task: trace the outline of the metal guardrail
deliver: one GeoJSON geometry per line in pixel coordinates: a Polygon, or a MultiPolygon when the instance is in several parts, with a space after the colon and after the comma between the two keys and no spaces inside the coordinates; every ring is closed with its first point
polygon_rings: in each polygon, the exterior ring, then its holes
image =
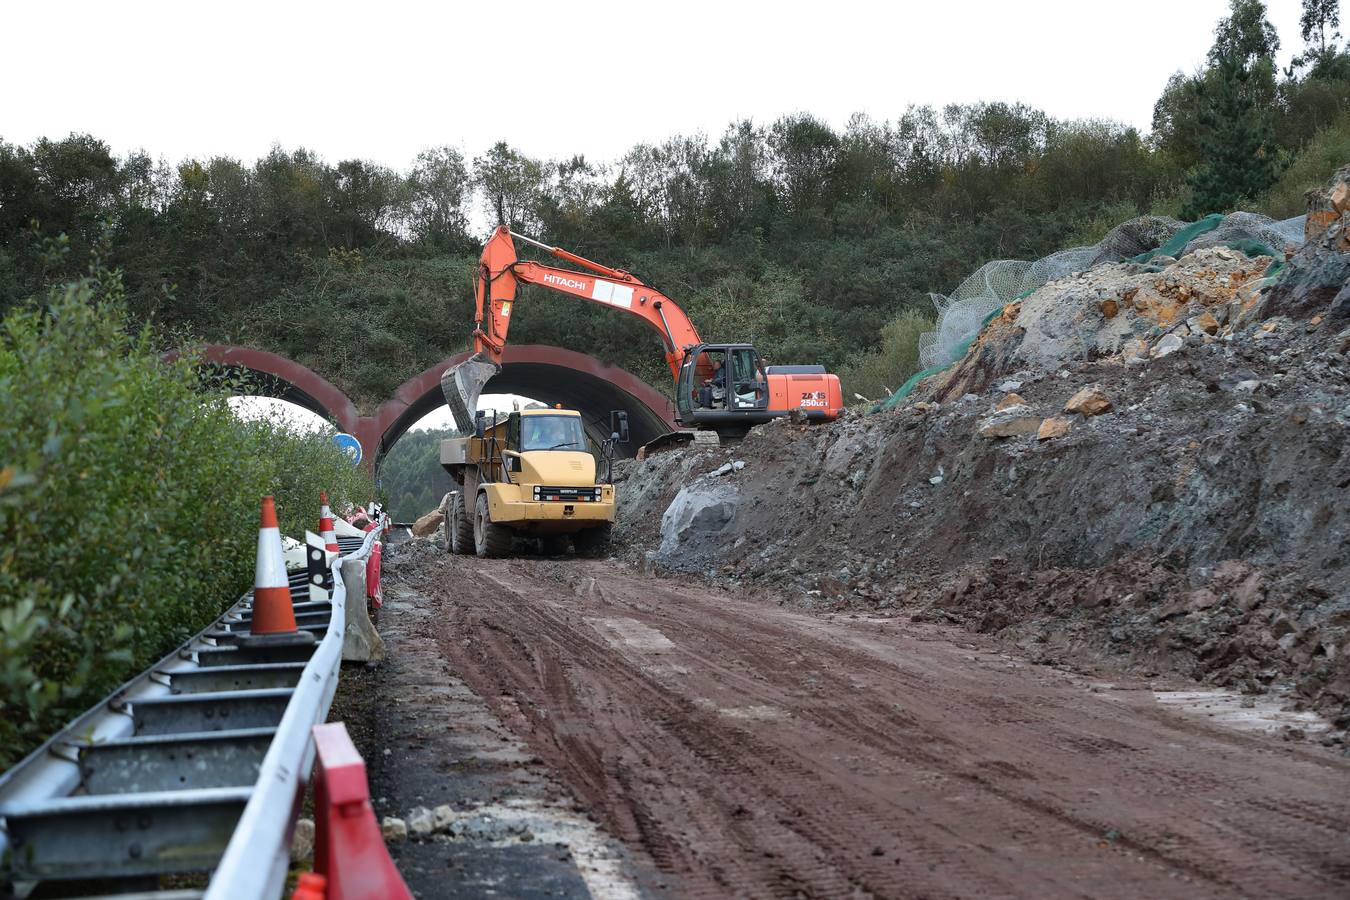
{"type": "MultiPolygon", "coordinates": [[[[315,755],[311,727],[324,721],[337,686],[345,631],[348,588],[343,571],[351,561],[368,559],[381,528],[358,538],[338,539],[343,554],[330,567],[333,588],[327,601],[310,601],[307,572],[289,573],[298,627],[316,634],[318,641],[308,646],[244,647],[235,643],[251,622],[251,591],[206,629],[70,723],[0,778],[0,896],[25,897],[41,882],[86,880],[94,893],[137,891],[136,896],[201,897],[201,891],[158,891],[159,875],[215,870],[204,896],[211,898],[279,897],[288,868],[290,832],[315,755]]],[[[353,598],[365,599],[364,580],[350,586],[353,598]]]]}

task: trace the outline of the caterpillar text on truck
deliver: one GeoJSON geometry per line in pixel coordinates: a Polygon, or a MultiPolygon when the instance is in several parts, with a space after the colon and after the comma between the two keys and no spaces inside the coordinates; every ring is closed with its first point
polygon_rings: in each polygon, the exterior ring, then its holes
{"type": "Polygon", "coordinates": [[[739,436],[754,425],[798,411],[811,421],[835,420],[844,408],[839,378],[818,365],[767,366],[749,343],[704,343],[682,307],[629,272],[606,266],[513,232],[503,225],[497,227],[482,251],[476,279],[476,312],[472,354],[466,361],[445,371],[440,383],[460,433],[468,433],[473,426],[473,414],[484,385],[499,372],[518,285],[535,284],[639,317],[662,336],[666,359],[676,383],[675,421],[687,428],[712,429],[725,436],[739,436]],[[542,250],[586,272],[518,259],[514,238],[542,250]]]}

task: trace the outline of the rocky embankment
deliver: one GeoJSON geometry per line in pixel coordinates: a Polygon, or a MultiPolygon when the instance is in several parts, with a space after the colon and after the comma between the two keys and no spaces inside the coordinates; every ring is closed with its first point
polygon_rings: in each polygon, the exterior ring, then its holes
{"type": "Polygon", "coordinates": [[[1341,743],[1350,720],[1350,489],[1350,188],[1350,167],[1312,199],[1307,238],[1272,275],[1274,259],[1214,245],[1144,263],[1108,263],[1046,285],[996,316],[957,365],[927,380],[897,409],[818,428],[775,421],[731,447],[659,454],[623,467],[619,536],[628,556],[659,569],[697,573],[813,609],[886,609],[918,619],[950,621],[1015,642],[1046,661],[1109,661],[1141,672],[1178,675],[1249,691],[1289,692],[1291,701],[1327,714],[1337,727],[1324,741],[1341,743]]]}

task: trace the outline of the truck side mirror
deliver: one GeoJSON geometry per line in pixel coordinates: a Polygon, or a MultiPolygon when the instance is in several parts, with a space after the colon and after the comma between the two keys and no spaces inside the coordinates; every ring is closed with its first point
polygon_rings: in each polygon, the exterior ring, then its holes
{"type": "Polygon", "coordinates": [[[630,439],[628,419],[627,412],[623,410],[616,410],[611,412],[611,424],[612,440],[619,443],[628,443],[630,439]]]}
{"type": "Polygon", "coordinates": [[[480,439],[484,437],[486,424],[485,417],[485,412],[482,410],[477,410],[475,416],[475,436],[480,439]]]}

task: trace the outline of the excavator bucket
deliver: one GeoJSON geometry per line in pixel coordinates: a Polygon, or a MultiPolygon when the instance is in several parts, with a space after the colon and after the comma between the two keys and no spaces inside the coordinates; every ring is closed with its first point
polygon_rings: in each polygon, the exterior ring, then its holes
{"type": "Polygon", "coordinates": [[[466,436],[474,431],[474,416],[479,398],[486,383],[501,371],[500,365],[478,352],[459,364],[449,367],[443,374],[440,381],[442,390],[458,431],[466,436]]]}

